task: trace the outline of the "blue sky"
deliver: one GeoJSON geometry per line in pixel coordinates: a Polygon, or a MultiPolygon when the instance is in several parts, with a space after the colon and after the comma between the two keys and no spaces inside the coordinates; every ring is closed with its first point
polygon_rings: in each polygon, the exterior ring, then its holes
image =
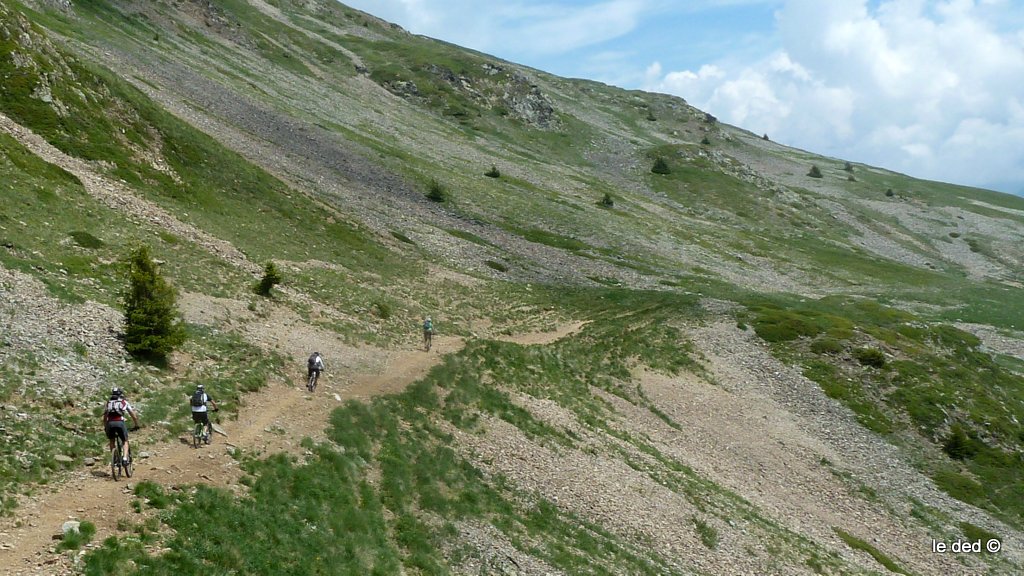
{"type": "Polygon", "coordinates": [[[774,141],[838,158],[880,166],[917,177],[982,187],[1024,195],[1024,0],[518,0],[486,2],[472,0],[348,0],[343,3],[398,24],[415,33],[437,38],[562,76],[591,79],[627,88],[675,94],[726,122],[769,136],[774,141]]]}

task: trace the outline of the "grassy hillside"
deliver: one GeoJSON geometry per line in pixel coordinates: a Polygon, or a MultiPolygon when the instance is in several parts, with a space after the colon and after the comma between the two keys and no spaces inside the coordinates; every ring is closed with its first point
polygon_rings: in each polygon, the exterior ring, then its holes
{"type": "Polygon", "coordinates": [[[878,573],[1014,573],[1024,561],[1018,552],[959,557],[927,555],[913,541],[1000,538],[1010,551],[1024,529],[1024,336],[1024,199],[934,182],[785,147],[714,119],[677,98],[560,78],[420,36],[334,2],[220,2],[89,2],[63,8],[44,1],[0,5],[0,295],[6,330],[0,336],[0,511],[20,530],[19,506],[50,484],[58,493],[86,457],[104,458],[95,405],[112,384],[124,385],[144,411],[151,446],[171,444],[189,425],[180,400],[197,381],[217,390],[229,418],[241,412],[252,392],[292,381],[308,345],[336,350],[339,382],[397,369],[388,359],[418,344],[417,323],[428,314],[458,346],[402,393],[346,402],[285,454],[239,443],[230,453],[246,475],[230,489],[164,484],[156,473],[133,486],[134,508],[80,562],[65,565],[89,573],[604,573],[878,573]],[[179,296],[190,338],[165,368],[126,359],[118,341],[124,257],[138,244],[148,245],[179,296]],[[267,300],[251,288],[267,261],[280,266],[286,283],[267,300]],[[569,324],[579,329],[540,344],[520,339],[569,324]],[[723,364],[729,346],[748,354],[723,364]]]}

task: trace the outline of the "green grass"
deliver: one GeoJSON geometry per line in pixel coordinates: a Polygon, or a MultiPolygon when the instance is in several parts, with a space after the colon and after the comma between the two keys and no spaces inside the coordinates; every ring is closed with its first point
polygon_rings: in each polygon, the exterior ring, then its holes
{"type": "Polygon", "coordinates": [[[560,234],[537,228],[514,228],[513,231],[529,241],[560,249],[571,251],[580,251],[592,249],[588,244],[576,238],[568,237],[560,234]]]}
{"type": "MultiPolygon", "coordinates": [[[[495,101],[512,88],[511,69],[492,75],[483,70],[488,57],[401,33],[335,5],[303,19],[299,5],[271,0],[296,26],[287,26],[240,0],[209,6],[245,39],[234,48],[213,40],[213,31],[159,23],[100,1],[81,6],[74,22],[52,10],[40,19],[72,38],[137,48],[158,42],[163,55],[201,69],[206,58],[226,61],[205,72],[383,154],[387,167],[416,181],[440,176],[458,192],[458,205],[444,208],[486,226],[496,224],[532,242],[640,273],[671,292],[626,290],[614,274],[590,274],[603,289],[488,284],[470,289],[447,281],[423,283],[429,265],[417,249],[394,254],[372,232],[348,219],[345,206],[329,211],[159,108],[115,74],[46,48],[31,56],[42,72],[70,69],[75,79],[55,83],[55,94],[73,113],[62,117],[30,94],[40,77],[2,62],[0,108],[69,154],[82,157],[188,224],[229,240],[254,262],[294,261],[288,284],[315,302],[285,303],[307,320],[318,301],[350,313],[353,319],[316,321],[315,328],[336,331],[350,344],[397,345],[409,339],[410,319],[443,312],[447,334],[468,334],[483,310],[498,331],[525,331],[573,317],[594,320],[576,335],[550,346],[524,347],[502,342],[474,342],[404,395],[340,410],[330,445],[303,444],[313,454],[304,465],[285,457],[246,462],[252,493],[239,497],[208,489],[171,498],[156,485],[139,484],[138,502],[161,509],[162,532],[150,526],[106,543],[88,559],[90,571],[105,573],[130,566],[159,573],[230,572],[444,573],[452,560],[443,549],[458,520],[491,521],[513,544],[570,573],[668,573],[661,558],[534,495],[523,498],[503,478],[488,477],[449,448],[453,440],[435,426],[440,419],[466,433],[485,433],[486,421],[503,420],[533,441],[558,450],[573,450],[580,437],[538,418],[517,402],[524,396],[556,403],[591,431],[631,447],[613,455],[700,507],[693,526],[709,550],[735,515],[750,520],[773,546],[799,551],[800,562],[821,573],[830,573],[838,561],[762,518],[754,507],[711,485],[637,436],[617,428],[606,394],[648,410],[677,431],[686,427],[652,404],[630,378],[642,365],[666,372],[699,371],[679,321],[699,318],[696,292],[745,304],[749,311],[738,318],[856,414],[861,424],[888,437],[907,428],[939,447],[947,438],[948,413],[981,443],[955,462],[927,461],[921,466],[948,492],[1020,523],[1022,466],[1008,457],[1021,447],[1021,382],[1012,360],[987,358],[976,341],[940,321],[970,321],[1024,327],[1024,295],[1005,286],[964,280],[954,271],[916,269],[848,246],[855,230],[831,219],[813,191],[793,190],[785,197],[749,184],[726,167],[695,155],[700,146],[660,146],[658,130],[698,141],[688,110],[676,101],[531,73],[551,98],[596,103],[591,111],[630,135],[630,146],[668,158],[671,171],[663,176],[610,174],[590,157],[605,133],[563,111],[553,131],[526,126],[495,101]],[[481,178],[479,160],[437,163],[385,132],[370,132],[289,97],[314,82],[342,85],[354,73],[349,57],[327,45],[329,40],[357,53],[380,85],[413,80],[421,93],[406,102],[427,112],[401,129],[475,139],[469,148],[510,168],[498,179],[481,178]],[[742,268],[746,254],[768,258],[817,280],[874,298],[837,297],[802,302],[786,295],[756,297],[644,245],[664,242],[707,250],[742,268]],[[281,527],[280,537],[260,533],[251,552],[237,544],[256,521],[281,527]],[[445,78],[449,73],[467,78],[482,97],[478,100],[445,78]],[[159,558],[147,556],[146,547],[159,537],[174,551],[159,558]],[[601,210],[592,204],[604,192],[629,210],[601,210]],[[885,303],[935,304],[930,312],[911,314],[885,303]],[[326,270],[302,264],[313,258],[337,265],[326,270]],[[885,362],[874,362],[862,350],[884,351],[885,362]],[[156,157],[173,172],[158,171],[146,158],[156,157]],[[263,63],[236,58],[251,48],[263,63]]],[[[0,265],[35,276],[63,303],[93,300],[116,306],[124,248],[141,239],[150,244],[175,287],[210,295],[238,297],[254,280],[177,234],[140,225],[91,199],[75,177],[40,160],[0,134],[0,240],[15,247],[0,250],[0,265]]],[[[215,327],[191,326],[187,354],[196,360],[179,380],[139,370],[111,377],[136,393],[150,421],[166,421],[169,436],[189,425],[179,397],[200,380],[230,405],[284,370],[282,361],[215,327]],[[241,359],[228,368],[221,358],[241,359]]],[[[57,451],[79,458],[91,450],[73,439],[88,427],[85,405],[58,423],[56,405],[33,417],[31,425],[68,425],[47,444],[33,444],[28,423],[4,421],[28,462],[0,456],[0,505],[10,507],[15,485],[46,482],[62,470],[48,462],[57,451]]],[[[917,181],[857,168],[857,182],[841,184],[850,196],[884,201],[887,187],[916,202],[963,208],[984,217],[1013,217],[974,202],[1020,210],[1022,202],[978,191],[917,181]]],[[[0,392],[5,400],[31,412],[55,399],[22,397],[39,376],[38,359],[22,353],[0,366],[0,392]]],[[[972,233],[958,239],[980,255],[997,257],[992,239],[972,233]]],[[[849,214],[872,231],[877,213],[846,205],[849,214]]],[[[499,247],[473,233],[445,230],[457,238],[494,250],[499,247]]],[[[808,156],[801,173],[814,163],[832,177],[840,165],[808,156]]],[[[499,254],[483,264],[504,273],[510,260],[499,254]]],[[[739,144],[714,137],[714,151],[727,154],[739,144]]],[[[392,238],[414,246],[406,234],[393,229],[392,238]]]]}
{"type": "MultiPolygon", "coordinates": [[[[34,382],[38,376],[38,360],[27,356],[9,357],[1,373],[0,402],[16,409],[10,417],[5,409],[0,426],[5,430],[6,448],[0,455],[0,514],[10,514],[16,506],[16,496],[62,475],[66,468],[79,466],[88,456],[103,460],[106,448],[98,421],[105,396],[89,398],[59,396],[42,387],[25,388],[24,381],[34,382]],[[71,463],[63,464],[54,459],[57,454],[71,457],[71,463]]],[[[195,367],[180,375],[180,382],[169,382],[165,375],[139,366],[131,366],[127,372],[104,369],[107,386],[118,385],[127,392],[131,401],[143,412],[142,422],[149,438],[159,441],[185,433],[191,427],[191,417],[184,399],[198,382],[202,382],[223,408],[217,418],[230,418],[239,408],[242,395],[260,389],[272,375],[280,374],[284,363],[279,356],[261,351],[241,341],[237,335],[191,326],[183,351],[196,360],[195,367]],[[217,362],[222,358],[233,358],[231,363],[217,362]]]]}
{"type": "Polygon", "coordinates": [[[449,234],[458,238],[483,246],[494,247],[494,244],[479,236],[470,232],[456,229],[446,229],[445,231],[449,234]]]}
{"type": "MultiPolygon", "coordinates": [[[[537,296],[542,301],[557,297],[568,310],[594,300],[595,321],[575,335],[548,346],[527,346],[495,341],[473,341],[403,392],[364,403],[350,401],[332,414],[328,443],[302,442],[309,455],[301,465],[285,453],[260,460],[245,458],[247,494],[239,497],[205,487],[169,504],[161,518],[169,530],[164,546],[175,552],[152,557],[128,535],[109,540],[86,558],[87,571],[106,573],[131,563],[153,574],[191,574],[200,569],[254,573],[283,573],[388,574],[404,571],[447,573],[454,570],[460,556],[446,552],[461,522],[487,522],[523,553],[536,556],[564,573],[613,574],[634,573],[678,574],[669,558],[636,539],[618,536],[533,493],[525,492],[502,476],[485,472],[452,448],[451,426],[471,434],[484,433],[488,419],[504,420],[534,442],[559,450],[576,450],[577,435],[538,419],[514,399],[519,394],[550,400],[566,408],[595,433],[635,446],[640,458],[623,451],[632,466],[716,516],[742,514],[748,524],[782,549],[792,547],[800,556],[821,556],[825,565],[836,566],[837,559],[769,521],[743,500],[699,477],[645,441],[613,426],[610,406],[590,391],[595,386],[642,406],[650,401],[622,381],[638,363],[671,372],[694,367],[678,330],[664,322],[682,313],[696,314],[695,299],[660,293],[638,294],[627,291],[591,290],[537,296]],[[251,530],[254,525],[275,527],[273,531],[251,530]]],[[[695,521],[694,527],[707,547],[716,548],[720,534],[707,520],[695,521]]],[[[137,490],[139,497],[163,504],[161,492],[148,485],[137,490]]]]}
{"type": "Polygon", "coordinates": [[[386,262],[401,271],[403,265],[364,229],[328,214],[325,209],[289,189],[285,184],[161,109],[140,92],[104,69],[74,60],[60,51],[35,53],[42,71],[58,67],[57,60],[68,61],[77,82],[60,83],[55,94],[76,113],[58,119],[51,107],[30,96],[30,91],[10,89],[0,101],[0,108],[69,155],[109,164],[109,176],[125,180],[131,187],[182,219],[228,240],[254,260],[286,259],[305,260],[312,253],[351,268],[368,269],[386,262]],[[173,174],[155,168],[140,158],[137,148],[160,158],[173,174]],[[308,233],[299,235],[291,232],[299,225],[308,233]]]}
{"type": "Polygon", "coordinates": [[[58,550],[79,550],[81,547],[90,542],[96,531],[96,527],[92,522],[84,521],[79,524],[78,530],[74,530],[64,533],[62,538],[57,547],[58,550]]]}
{"type": "Polygon", "coordinates": [[[719,536],[716,529],[703,520],[695,517],[692,520],[697,533],[705,547],[712,550],[716,548],[719,540],[719,536]]]}
{"type": "Polygon", "coordinates": [[[852,535],[835,526],[833,530],[850,548],[868,553],[880,564],[891,572],[907,575],[911,575],[912,573],[901,567],[894,561],[867,541],[852,535]]]}
{"type": "Polygon", "coordinates": [[[818,300],[750,299],[747,312],[740,315],[741,321],[751,323],[762,338],[773,343],[780,358],[803,365],[804,375],[818,383],[827,395],[845,403],[864,426],[899,442],[896,432],[909,425],[936,447],[950,446],[949,426],[962,431],[963,438],[952,450],[965,469],[953,469],[947,460],[919,460],[923,469],[950,495],[987,509],[1017,526],[1024,523],[1021,483],[1024,478],[1024,464],[1013,456],[1024,444],[1018,422],[1024,421],[1024,378],[981,349],[979,338],[949,325],[927,321],[908,312],[863,299],[832,297],[818,300]]]}

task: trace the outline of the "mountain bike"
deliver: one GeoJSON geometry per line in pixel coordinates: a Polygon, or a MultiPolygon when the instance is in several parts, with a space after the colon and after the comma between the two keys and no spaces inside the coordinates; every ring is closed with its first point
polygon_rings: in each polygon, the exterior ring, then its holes
{"type": "Polygon", "coordinates": [[[127,478],[131,478],[134,471],[134,462],[130,447],[126,459],[124,457],[124,440],[119,436],[115,436],[115,446],[111,452],[111,468],[112,476],[115,481],[119,480],[122,474],[127,478]]]}
{"type": "MultiPolygon", "coordinates": [[[[192,437],[194,448],[198,448],[202,444],[210,444],[212,432],[212,421],[208,425],[202,422],[195,422],[194,425],[192,437]]],[[[218,410],[212,410],[215,412],[218,410]]]]}
{"type": "Polygon", "coordinates": [[[317,384],[320,371],[318,370],[313,370],[309,377],[307,384],[307,390],[311,393],[315,391],[317,384]]]}
{"type": "Polygon", "coordinates": [[[192,437],[194,448],[198,448],[202,443],[209,444],[210,438],[209,432],[206,425],[201,422],[197,422],[194,426],[192,437]]]}

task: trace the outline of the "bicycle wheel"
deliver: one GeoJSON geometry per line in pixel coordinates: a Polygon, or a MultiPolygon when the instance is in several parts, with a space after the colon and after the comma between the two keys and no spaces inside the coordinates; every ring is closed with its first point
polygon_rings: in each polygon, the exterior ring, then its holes
{"type": "Polygon", "coordinates": [[[314,371],[310,376],[307,385],[307,390],[311,393],[315,391],[316,386],[318,378],[318,373],[314,371]]]}
{"type": "Polygon", "coordinates": [[[119,437],[115,439],[115,447],[112,451],[111,464],[111,471],[113,479],[116,481],[121,477],[122,465],[121,461],[123,450],[122,440],[119,437]]]}
{"type": "Polygon", "coordinates": [[[198,448],[200,444],[202,434],[203,424],[201,423],[196,423],[194,426],[192,438],[193,440],[193,447],[198,448]]]}
{"type": "Polygon", "coordinates": [[[134,460],[131,449],[129,447],[128,455],[127,464],[124,468],[124,473],[127,478],[131,478],[133,474],[134,470],[134,460]]]}

